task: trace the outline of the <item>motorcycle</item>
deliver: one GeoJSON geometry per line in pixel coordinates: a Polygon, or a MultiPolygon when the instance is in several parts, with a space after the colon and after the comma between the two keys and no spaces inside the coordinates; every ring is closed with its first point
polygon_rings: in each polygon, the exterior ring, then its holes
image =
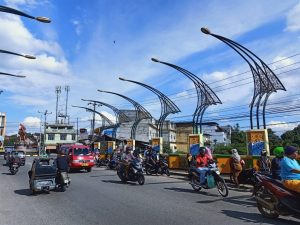
{"type": "Polygon", "coordinates": [[[158,161],[159,165],[159,171],[161,175],[166,174],[168,176],[170,176],[170,172],[168,166],[167,160],[164,158],[160,158],[159,163],[158,161]]]}
{"type": "Polygon", "coordinates": [[[254,192],[258,210],[264,217],[271,218],[276,218],[280,215],[285,216],[293,216],[300,219],[300,193],[295,192],[286,188],[280,180],[273,179],[269,176],[263,174],[257,173],[255,176],[257,184],[254,187],[254,192]]]}
{"type": "Polygon", "coordinates": [[[66,188],[68,188],[70,184],[71,180],[69,177],[67,172],[58,172],[56,180],[56,188],[62,192],[66,191],[66,188]]]}
{"type": "Polygon", "coordinates": [[[9,167],[9,170],[13,176],[14,175],[18,172],[18,169],[20,166],[18,163],[14,162],[12,163],[11,163],[9,167]]]}
{"type": "Polygon", "coordinates": [[[222,197],[227,197],[228,195],[228,188],[226,184],[224,179],[220,176],[220,172],[218,168],[216,167],[215,163],[210,163],[208,166],[208,170],[205,175],[205,185],[201,185],[200,182],[200,174],[196,167],[191,167],[189,170],[189,176],[191,181],[190,183],[192,187],[195,191],[200,191],[202,188],[207,189],[217,188],[222,197]]]}
{"type": "MultiPolygon", "coordinates": [[[[256,171],[254,170],[256,169],[252,168],[250,169],[243,169],[241,173],[239,174],[238,179],[239,184],[245,184],[254,185],[255,181],[254,175],[256,171]]],[[[233,174],[230,174],[230,181],[233,183],[235,183],[235,181],[233,177],[233,174]]]]}
{"type": "Polygon", "coordinates": [[[119,163],[117,166],[117,174],[123,183],[125,183],[128,181],[138,182],[141,185],[143,185],[145,181],[145,176],[144,178],[142,164],[138,159],[136,159],[132,161],[132,165],[130,167],[128,171],[128,178],[126,175],[125,166],[123,163],[119,163]]]}

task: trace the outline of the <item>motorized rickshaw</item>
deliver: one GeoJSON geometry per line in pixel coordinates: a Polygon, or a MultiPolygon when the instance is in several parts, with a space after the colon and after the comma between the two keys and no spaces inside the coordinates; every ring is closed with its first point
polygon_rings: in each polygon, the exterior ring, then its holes
{"type": "Polygon", "coordinates": [[[31,170],[28,172],[29,178],[29,187],[31,191],[32,194],[34,194],[38,191],[44,191],[49,192],[50,190],[54,190],[56,186],[55,177],[56,179],[57,170],[56,165],[54,159],[48,158],[37,158],[33,161],[31,170]]]}

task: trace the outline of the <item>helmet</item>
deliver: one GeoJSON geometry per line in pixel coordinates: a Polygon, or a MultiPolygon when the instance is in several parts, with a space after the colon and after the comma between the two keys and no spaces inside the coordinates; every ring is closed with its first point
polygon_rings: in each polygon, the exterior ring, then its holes
{"type": "Polygon", "coordinates": [[[284,152],[284,148],[280,146],[276,147],[273,151],[274,155],[277,157],[283,157],[284,152]]]}
{"type": "Polygon", "coordinates": [[[200,147],[199,149],[199,153],[202,154],[204,154],[206,149],[204,148],[206,147],[200,147]]]}
{"type": "Polygon", "coordinates": [[[261,152],[261,156],[266,156],[267,154],[267,152],[264,148],[261,152]]]}

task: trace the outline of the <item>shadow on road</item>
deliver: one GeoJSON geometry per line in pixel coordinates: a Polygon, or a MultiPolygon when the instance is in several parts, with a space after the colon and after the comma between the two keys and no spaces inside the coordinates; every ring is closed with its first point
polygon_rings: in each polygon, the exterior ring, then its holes
{"type": "Polygon", "coordinates": [[[10,173],[3,173],[1,174],[8,175],[13,175],[10,173]]]}
{"type": "Polygon", "coordinates": [[[149,185],[161,184],[176,183],[187,183],[183,181],[176,181],[172,182],[174,181],[166,182],[160,181],[162,182],[149,182],[148,184],[148,182],[144,184],[149,185]]]}
{"type": "Polygon", "coordinates": [[[197,203],[206,203],[204,204],[214,203],[220,201],[226,202],[242,206],[249,207],[256,207],[256,203],[253,198],[247,196],[241,195],[243,196],[238,196],[223,198],[213,200],[209,200],[197,201],[197,203]]]}
{"type": "Polygon", "coordinates": [[[134,186],[138,184],[137,183],[129,182],[123,183],[122,181],[110,180],[102,180],[102,182],[109,183],[119,184],[126,185],[126,184],[134,186]]]}
{"type": "Polygon", "coordinates": [[[279,218],[277,219],[270,219],[262,217],[259,213],[251,213],[243,212],[228,210],[222,210],[221,212],[227,216],[234,218],[237,218],[246,222],[250,223],[254,223],[261,224],[261,223],[268,224],[272,224],[270,225],[277,224],[275,225],[284,224],[288,224],[290,225],[297,224],[299,225],[299,222],[294,221],[286,219],[279,218]]]}
{"type": "Polygon", "coordinates": [[[207,196],[217,197],[220,196],[215,194],[211,194],[209,193],[204,191],[200,191],[198,192],[192,189],[176,188],[165,188],[163,189],[170,190],[178,192],[183,192],[190,193],[199,194],[207,196]]]}
{"type": "Polygon", "coordinates": [[[17,194],[25,196],[33,196],[31,193],[30,189],[22,189],[18,190],[14,190],[14,193],[17,194]]]}
{"type": "Polygon", "coordinates": [[[92,175],[89,177],[100,177],[113,176],[117,176],[115,175],[92,175]]]}

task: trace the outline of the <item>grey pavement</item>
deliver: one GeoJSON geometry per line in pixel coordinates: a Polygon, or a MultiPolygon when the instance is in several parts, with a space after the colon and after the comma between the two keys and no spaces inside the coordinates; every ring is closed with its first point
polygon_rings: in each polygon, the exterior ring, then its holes
{"type": "Polygon", "coordinates": [[[238,190],[231,187],[228,198],[222,198],[215,189],[197,192],[193,191],[187,180],[179,176],[174,175],[170,177],[154,176],[146,176],[146,181],[144,186],[133,183],[122,184],[114,171],[95,167],[91,173],[82,172],[70,174],[72,180],[70,188],[64,193],[51,191],[49,195],[44,193],[32,196],[28,189],[28,172],[32,159],[28,158],[26,164],[16,175],[9,175],[8,167],[3,166],[4,160],[0,159],[0,225],[31,225],[35,224],[42,225],[78,225],[92,224],[107,225],[155,225],[212,224],[299,224],[300,221],[289,217],[282,217],[276,220],[265,219],[259,213],[250,192],[246,189],[238,190]]]}

